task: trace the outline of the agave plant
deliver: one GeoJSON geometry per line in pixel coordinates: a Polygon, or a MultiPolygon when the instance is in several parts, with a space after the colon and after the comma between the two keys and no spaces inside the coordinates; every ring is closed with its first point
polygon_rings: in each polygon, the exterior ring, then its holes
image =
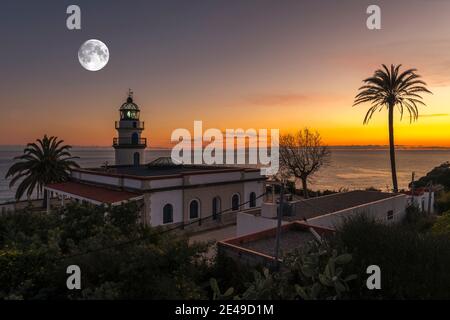
{"type": "Polygon", "coordinates": [[[29,198],[36,190],[39,197],[43,192],[44,198],[44,205],[47,199],[47,193],[44,189],[45,184],[60,182],[67,180],[71,168],[80,167],[74,160],[79,157],[72,157],[69,151],[71,146],[67,145],[63,145],[64,140],[58,140],[58,137],[44,135],[43,139],[37,139],[35,143],[29,143],[24,150],[23,155],[15,157],[16,162],[9,168],[5,178],[12,178],[9,184],[12,188],[18,181],[19,183],[15,196],[16,200],[20,200],[25,194],[29,198]]]}
{"type": "Polygon", "coordinates": [[[376,111],[380,111],[385,107],[388,111],[389,137],[391,167],[393,186],[393,191],[398,192],[395,156],[394,127],[394,110],[396,106],[400,113],[401,119],[405,110],[409,113],[410,122],[417,120],[419,112],[417,107],[421,105],[425,106],[422,100],[420,93],[431,93],[426,87],[426,83],[418,78],[421,77],[416,73],[417,69],[410,69],[400,72],[401,65],[391,65],[390,69],[386,65],[382,65],[382,69],[376,70],[373,76],[364,80],[364,85],[358,89],[360,92],[356,95],[353,106],[368,102],[371,105],[364,118],[364,124],[367,124],[376,111]]]}

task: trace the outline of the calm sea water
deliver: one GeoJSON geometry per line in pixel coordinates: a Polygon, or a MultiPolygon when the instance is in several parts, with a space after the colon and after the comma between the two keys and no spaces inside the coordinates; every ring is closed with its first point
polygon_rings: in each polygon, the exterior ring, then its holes
{"type": "MultiPolygon", "coordinates": [[[[312,189],[330,189],[335,190],[342,189],[357,189],[371,187],[387,190],[391,188],[389,153],[386,148],[353,147],[331,148],[332,153],[330,165],[322,169],[313,179],[311,185],[312,189]]],[[[417,178],[424,175],[434,167],[450,160],[450,149],[416,149],[403,149],[397,150],[397,163],[399,187],[406,188],[411,178],[411,173],[415,170],[417,178]]],[[[0,203],[13,200],[15,188],[9,189],[9,182],[4,178],[8,169],[13,163],[13,158],[22,153],[24,147],[12,146],[0,146],[0,203]]],[[[94,167],[102,165],[107,161],[112,165],[114,161],[114,150],[110,148],[87,148],[73,147],[72,154],[81,158],[77,161],[83,167],[94,167]]],[[[146,156],[147,162],[163,156],[170,156],[170,150],[146,150],[146,156]]]]}

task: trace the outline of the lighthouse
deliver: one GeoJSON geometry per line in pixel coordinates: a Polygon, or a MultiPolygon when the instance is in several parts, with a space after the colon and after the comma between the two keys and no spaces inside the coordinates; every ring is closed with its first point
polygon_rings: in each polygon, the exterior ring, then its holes
{"type": "Polygon", "coordinates": [[[144,122],[139,120],[140,110],[137,104],[133,100],[133,92],[129,89],[128,97],[125,103],[123,103],[119,110],[120,120],[115,122],[115,127],[119,136],[113,139],[113,146],[115,150],[115,165],[133,165],[138,166],[142,163],[145,163],[145,149],[147,145],[146,139],[141,137],[142,132],[144,129],[144,122]]]}

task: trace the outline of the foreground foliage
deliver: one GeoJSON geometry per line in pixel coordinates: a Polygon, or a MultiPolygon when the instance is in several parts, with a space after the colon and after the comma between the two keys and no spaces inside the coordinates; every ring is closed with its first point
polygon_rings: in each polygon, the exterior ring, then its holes
{"type": "Polygon", "coordinates": [[[440,235],[449,236],[450,238],[450,211],[447,211],[447,212],[443,214],[436,219],[436,221],[432,227],[432,233],[436,235],[440,235]]]}
{"type": "Polygon", "coordinates": [[[450,191],[444,192],[446,191],[441,191],[437,196],[435,206],[436,204],[437,211],[443,213],[449,211],[450,211],[450,191]]]}
{"type": "Polygon", "coordinates": [[[123,207],[111,208],[71,205],[59,212],[44,214],[27,212],[0,216],[0,299],[250,299],[308,299],[450,299],[450,274],[447,269],[450,264],[450,212],[434,220],[413,208],[409,209],[407,217],[403,224],[385,225],[362,216],[351,219],[344,223],[335,236],[322,243],[311,242],[285,255],[283,263],[279,271],[241,265],[221,255],[209,262],[204,256],[208,249],[208,244],[189,244],[188,239],[177,233],[164,233],[162,229],[147,227],[139,223],[138,209],[134,203],[123,207]],[[82,289],[70,291],[66,287],[66,268],[70,265],[79,265],[82,271],[82,289]],[[369,265],[378,265],[381,270],[381,290],[368,290],[366,285],[367,275],[366,270],[369,265]]]}
{"type": "Polygon", "coordinates": [[[206,298],[207,293],[201,285],[202,281],[200,276],[206,267],[201,256],[207,249],[206,245],[196,244],[191,246],[186,238],[172,234],[162,234],[160,229],[141,226],[135,204],[114,208],[105,208],[86,206],[70,205],[63,210],[49,215],[25,212],[0,217],[0,299],[174,299],[206,298]],[[66,286],[66,268],[70,265],[78,265],[82,272],[82,290],[68,290],[66,286]],[[108,248],[99,252],[98,248],[108,248]]]}
{"type": "Polygon", "coordinates": [[[344,224],[334,240],[333,245],[338,248],[345,248],[353,255],[352,272],[359,275],[357,282],[350,294],[351,298],[378,299],[450,299],[450,274],[447,269],[450,264],[450,237],[434,234],[430,232],[419,232],[414,228],[404,224],[392,225],[385,225],[362,216],[353,219],[344,224]],[[369,265],[378,265],[381,270],[381,290],[368,290],[366,286],[366,270],[369,265]]]}
{"type": "Polygon", "coordinates": [[[347,253],[343,253],[339,254],[337,250],[330,247],[326,241],[320,243],[314,242],[309,242],[305,246],[287,254],[284,258],[282,267],[279,272],[272,272],[265,268],[253,271],[252,281],[246,283],[245,289],[241,293],[237,293],[232,286],[222,293],[217,283],[216,279],[211,279],[211,285],[214,299],[226,299],[267,300],[278,299],[288,300],[299,299],[308,300],[331,299],[333,300],[345,298],[350,290],[350,283],[357,278],[357,275],[348,273],[348,266],[352,259],[351,255],[347,253]]]}

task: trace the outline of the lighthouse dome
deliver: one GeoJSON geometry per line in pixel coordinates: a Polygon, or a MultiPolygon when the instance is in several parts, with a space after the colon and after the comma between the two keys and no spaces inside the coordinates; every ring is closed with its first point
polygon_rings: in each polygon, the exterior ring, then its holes
{"type": "Polygon", "coordinates": [[[126,101],[125,104],[124,102],[120,108],[120,110],[135,110],[139,111],[139,108],[137,104],[133,102],[133,98],[130,96],[129,96],[126,101]]]}
{"type": "Polygon", "coordinates": [[[139,120],[139,116],[140,112],[139,108],[137,104],[133,102],[132,92],[130,89],[126,102],[121,105],[120,110],[120,114],[121,120],[139,120]]]}

